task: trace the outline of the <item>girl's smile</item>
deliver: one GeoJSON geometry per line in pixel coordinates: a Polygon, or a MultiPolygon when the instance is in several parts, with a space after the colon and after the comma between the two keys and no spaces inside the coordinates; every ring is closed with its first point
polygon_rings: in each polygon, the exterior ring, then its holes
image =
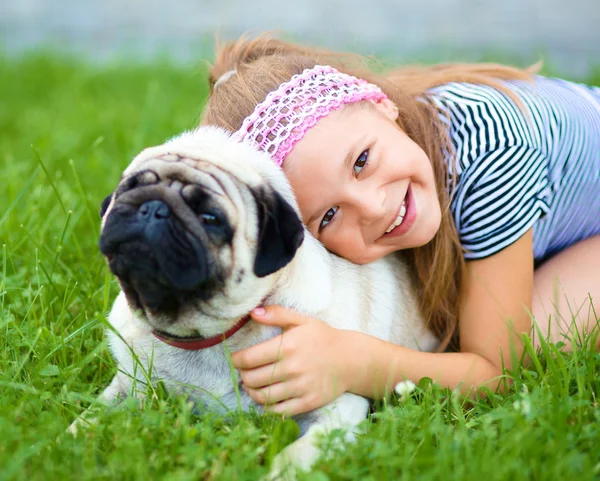
{"type": "Polygon", "coordinates": [[[388,99],[378,103],[367,101],[351,105],[320,120],[295,146],[284,162],[284,169],[297,197],[304,222],[312,233],[331,251],[356,263],[368,263],[394,251],[424,245],[432,239],[440,226],[441,212],[431,163],[424,151],[396,125],[397,109],[388,99]]]}
{"type": "Polygon", "coordinates": [[[406,195],[396,218],[382,237],[400,236],[405,234],[409,231],[415,220],[416,216],[416,209],[413,203],[410,202],[411,196],[411,189],[409,185],[406,195]]]}

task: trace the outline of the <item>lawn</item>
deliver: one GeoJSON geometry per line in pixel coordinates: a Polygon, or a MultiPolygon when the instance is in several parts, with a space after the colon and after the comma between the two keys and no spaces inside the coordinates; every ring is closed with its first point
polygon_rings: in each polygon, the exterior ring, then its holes
{"type": "MultiPolygon", "coordinates": [[[[267,472],[269,461],[294,435],[293,421],[236,413],[227,418],[209,414],[195,416],[184,398],[169,397],[159,388],[144,405],[132,402],[100,414],[98,425],[76,440],[62,433],[108,383],[116,370],[104,340],[105,317],[118,288],[97,248],[100,202],[112,189],[130,158],[144,147],[156,144],[196,124],[207,92],[204,63],[179,67],[162,60],[146,66],[124,61],[101,66],[51,55],[31,55],[17,59],[0,58],[0,172],[3,184],[0,205],[0,480],[185,479],[252,480],[267,472]]],[[[595,397],[600,393],[600,356],[585,343],[571,355],[547,345],[528,366],[507,374],[515,383],[504,395],[492,394],[477,402],[467,402],[423,379],[413,396],[405,400],[392,398],[378,404],[357,444],[341,451],[335,437],[323,440],[324,455],[305,479],[507,480],[591,480],[600,477],[600,410],[595,397]]],[[[587,82],[600,84],[600,75],[587,82]]]]}

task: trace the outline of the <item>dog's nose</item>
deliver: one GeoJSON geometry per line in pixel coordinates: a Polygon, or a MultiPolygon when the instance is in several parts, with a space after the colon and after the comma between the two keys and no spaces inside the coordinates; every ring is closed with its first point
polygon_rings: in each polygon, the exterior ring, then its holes
{"type": "Polygon", "coordinates": [[[171,214],[169,207],[167,204],[159,200],[153,200],[145,202],[141,205],[138,211],[138,216],[143,220],[150,222],[157,220],[163,220],[169,218],[171,214]]]}

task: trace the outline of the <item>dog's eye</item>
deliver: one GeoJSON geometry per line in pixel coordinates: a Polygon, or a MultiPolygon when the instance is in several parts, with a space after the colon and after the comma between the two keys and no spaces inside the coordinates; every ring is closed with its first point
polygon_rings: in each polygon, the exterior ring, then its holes
{"type": "Polygon", "coordinates": [[[209,225],[216,226],[221,225],[221,222],[219,218],[215,215],[208,213],[203,213],[202,215],[201,213],[201,218],[204,224],[209,225]]]}
{"type": "Polygon", "coordinates": [[[210,192],[197,185],[185,185],[182,190],[182,196],[189,207],[198,217],[202,223],[207,228],[215,228],[209,230],[213,234],[217,234],[225,229],[227,238],[231,237],[231,233],[226,220],[226,216],[220,212],[218,206],[212,201],[210,192]]]}

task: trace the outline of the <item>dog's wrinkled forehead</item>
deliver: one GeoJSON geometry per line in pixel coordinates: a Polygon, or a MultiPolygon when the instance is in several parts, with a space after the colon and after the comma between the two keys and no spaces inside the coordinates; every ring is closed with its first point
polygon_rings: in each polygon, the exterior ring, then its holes
{"type": "Polygon", "coordinates": [[[212,163],[203,159],[186,156],[176,153],[168,152],[144,158],[137,157],[124,173],[121,182],[124,187],[134,187],[127,185],[133,181],[140,185],[151,184],[163,181],[178,182],[182,184],[201,184],[218,194],[225,195],[222,185],[216,177],[210,175],[211,170],[215,170],[212,163]]]}
{"type": "Polygon", "coordinates": [[[123,178],[131,177],[137,173],[147,171],[153,172],[158,176],[158,180],[183,178],[190,183],[206,182],[206,173],[224,171],[238,178],[249,186],[258,185],[263,182],[253,163],[251,157],[259,154],[248,150],[247,146],[241,144],[229,138],[229,134],[214,128],[201,128],[194,131],[185,133],[170,140],[162,145],[145,149],[132,162],[123,173],[123,178]]]}
{"type": "MultiPolygon", "coordinates": [[[[281,168],[275,165],[268,155],[247,144],[239,142],[231,138],[231,133],[215,126],[203,126],[194,130],[185,132],[161,145],[144,149],[131,163],[123,173],[122,184],[134,175],[147,171],[153,172],[157,177],[154,182],[169,178],[177,180],[180,175],[188,183],[200,183],[210,188],[211,180],[207,177],[223,178],[223,172],[253,190],[266,185],[276,188],[279,194],[298,212],[294,195],[281,168]]],[[[223,191],[213,185],[215,192],[223,191]]]]}

